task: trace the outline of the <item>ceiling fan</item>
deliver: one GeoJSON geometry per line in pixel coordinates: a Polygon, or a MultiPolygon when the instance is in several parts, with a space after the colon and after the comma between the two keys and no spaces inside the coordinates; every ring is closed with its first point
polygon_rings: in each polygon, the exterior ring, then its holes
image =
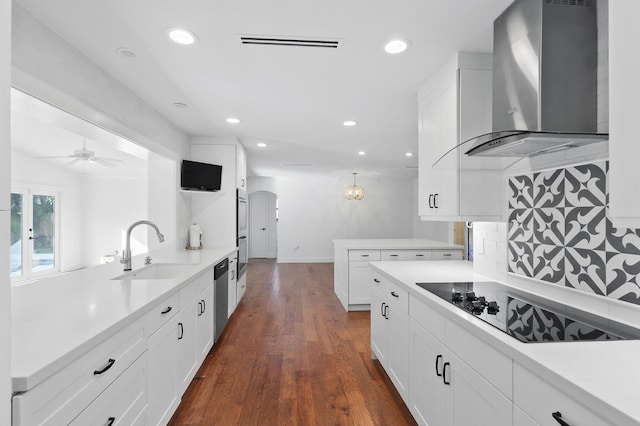
{"type": "Polygon", "coordinates": [[[43,156],[37,158],[50,159],[72,159],[67,165],[71,165],[80,162],[85,162],[102,165],[108,167],[115,167],[123,165],[124,161],[118,159],[96,156],[94,151],[88,150],[86,148],[86,137],[83,140],[83,145],[82,149],[77,149],[73,151],[73,154],[58,156],[43,156]]]}

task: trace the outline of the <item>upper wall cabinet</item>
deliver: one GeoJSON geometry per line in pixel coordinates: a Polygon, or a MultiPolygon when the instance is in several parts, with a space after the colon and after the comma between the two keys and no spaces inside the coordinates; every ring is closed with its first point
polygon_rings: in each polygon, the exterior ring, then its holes
{"type": "Polygon", "coordinates": [[[491,131],[491,117],[492,55],[484,54],[458,53],[439,70],[420,90],[418,96],[419,108],[419,214],[422,220],[473,221],[501,221],[501,165],[496,165],[496,159],[464,156],[464,149],[456,148],[461,142],[491,131]]]}
{"type": "Polygon", "coordinates": [[[242,146],[238,144],[236,147],[236,181],[237,179],[236,187],[246,191],[247,187],[247,167],[246,154],[242,146]]]}
{"type": "Polygon", "coordinates": [[[609,129],[610,137],[609,147],[610,169],[609,173],[610,215],[615,227],[630,228],[640,228],[640,175],[638,171],[638,158],[640,158],[640,144],[638,144],[637,104],[640,93],[640,81],[637,74],[640,69],[640,57],[637,53],[637,42],[640,38],[640,3],[636,0],[616,0],[609,2],[609,129]]]}

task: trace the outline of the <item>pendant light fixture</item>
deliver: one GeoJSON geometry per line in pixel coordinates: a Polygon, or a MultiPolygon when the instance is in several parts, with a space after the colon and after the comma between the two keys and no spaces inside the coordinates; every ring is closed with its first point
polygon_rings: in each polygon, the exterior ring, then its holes
{"type": "Polygon", "coordinates": [[[345,191],[345,198],[348,200],[361,200],[365,197],[365,192],[363,187],[356,184],[356,177],[357,173],[354,171],[354,181],[353,185],[348,186],[345,191]]]}

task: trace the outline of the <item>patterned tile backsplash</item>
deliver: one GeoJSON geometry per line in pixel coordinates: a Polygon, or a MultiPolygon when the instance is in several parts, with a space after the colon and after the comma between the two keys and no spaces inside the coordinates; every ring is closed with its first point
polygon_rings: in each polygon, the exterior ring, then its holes
{"type": "Polygon", "coordinates": [[[508,183],[508,271],[521,275],[578,289],[588,292],[640,305],[640,230],[614,228],[608,217],[608,161],[594,163],[510,177],[508,183]]]}

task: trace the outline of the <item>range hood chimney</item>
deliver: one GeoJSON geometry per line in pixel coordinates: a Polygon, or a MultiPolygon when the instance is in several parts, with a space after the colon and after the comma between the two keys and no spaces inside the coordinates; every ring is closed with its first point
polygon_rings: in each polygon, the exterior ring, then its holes
{"type": "Polygon", "coordinates": [[[515,0],[494,22],[493,83],[493,132],[465,142],[473,145],[465,154],[483,156],[514,157],[532,156],[579,146],[608,139],[608,134],[597,134],[597,39],[596,0],[515,0]]]}

